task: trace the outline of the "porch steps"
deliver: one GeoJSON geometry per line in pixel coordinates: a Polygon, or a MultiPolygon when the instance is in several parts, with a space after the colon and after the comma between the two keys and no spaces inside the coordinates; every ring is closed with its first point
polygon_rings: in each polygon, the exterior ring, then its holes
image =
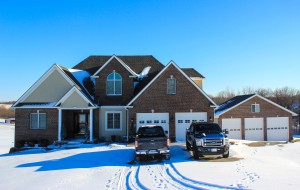
{"type": "Polygon", "coordinates": [[[83,143],[84,143],[85,139],[83,138],[75,138],[77,139],[69,140],[66,142],[68,143],[64,145],[64,148],[67,149],[71,149],[80,148],[83,143]]]}

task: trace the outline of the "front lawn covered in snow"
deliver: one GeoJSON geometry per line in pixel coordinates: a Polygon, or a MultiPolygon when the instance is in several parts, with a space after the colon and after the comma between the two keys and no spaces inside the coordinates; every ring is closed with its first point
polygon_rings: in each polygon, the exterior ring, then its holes
{"type": "Polygon", "coordinates": [[[10,148],[13,144],[14,130],[13,126],[0,125],[0,189],[159,189],[163,188],[168,189],[284,189],[299,189],[300,185],[300,142],[290,143],[266,143],[260,146],[246,145],[254,142],[242,141],[235,141],[230,148],[230,156],[228,159],[218,158],[209,158],[197,160],[193,159],[191,153],[185,150],[184,144],[180,143],[173,143],[171,147],[171,161],[144,161],[140,163],[126,164],[133,160],[134,147],[123,144],[111,144],[81,145],[80,148],[66,149],[57,147],[49,152],[44,149],[33,149],[21,152],[11,154],[7,154],[10,148]]]}

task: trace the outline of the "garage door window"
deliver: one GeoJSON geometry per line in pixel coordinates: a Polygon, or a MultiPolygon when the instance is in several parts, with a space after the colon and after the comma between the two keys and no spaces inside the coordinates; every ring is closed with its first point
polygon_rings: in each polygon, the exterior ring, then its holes
{"type": "Polygon", "coordinates": [[[121,130],[121,112],[106,112],[106,130],[121,130]]]}
{"type": "Polygon", "coordinates": [[[258,104],[252,104],[251,106],[251,110],[253,113],[257,113],[260,112],[260,105],[258,104]]]}

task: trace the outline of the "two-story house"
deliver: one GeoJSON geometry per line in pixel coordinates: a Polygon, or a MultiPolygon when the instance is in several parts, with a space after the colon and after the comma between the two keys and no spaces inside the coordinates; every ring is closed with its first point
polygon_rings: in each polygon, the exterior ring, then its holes
{"type": "Polygon", "coordinates": [[[90,56],[71,69],[55,64],[30,87],[19,99],[14,105],[16,121],[15,126],[15,142],[34,139],[47,139],[51,141],[60,141],[64,139],[71,139],[79,135],[84,135],[91,141],[97,138],[109,141],[114,136],[127,139],[129,135],[134,133],[140,125],[162,125],[172,140],[183,141],[186,127],[193,121],[206,121],[213,120],[215,104],[202,89],[203,76],[194,69],[182,69],[172,61],[165,66],[152,56],[90,56]]]}

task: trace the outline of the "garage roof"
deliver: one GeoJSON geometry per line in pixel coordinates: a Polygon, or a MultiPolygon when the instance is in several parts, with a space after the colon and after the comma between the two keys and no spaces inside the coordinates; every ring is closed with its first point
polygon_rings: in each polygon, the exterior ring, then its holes
{"type": "Polygon", "coordinates": [[[215,111],[215,117],[217,118],[221,115],[232,109],[245,102],[255,97],[258,97],[280,108],[290,113],[294,116],[297,116],[297,114],[281,106],[280,105],[273,102],[272,101],[257,94],[251,94],[247,95],[241,95],[234,97],[231,99],[219,105],[219,106],[215,111]]]}

